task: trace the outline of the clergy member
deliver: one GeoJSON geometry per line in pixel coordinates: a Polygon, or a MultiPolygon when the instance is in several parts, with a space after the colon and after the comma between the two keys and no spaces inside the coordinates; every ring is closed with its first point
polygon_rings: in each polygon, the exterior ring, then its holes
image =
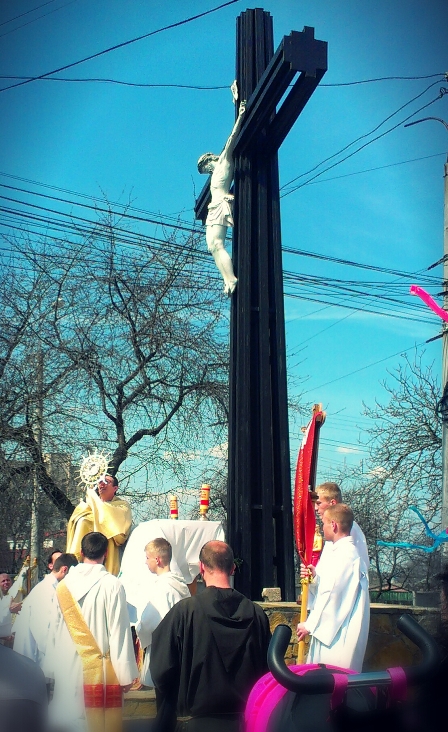
{"type": "Polygon", "coordinates": [[[99,532],[92,532],[83,537],[81,544],[82,563],[70,570],[65,579],[58,584],[56,592],[57,600],[53,605],[54,611],[50,628],[44,670],[47,675],[53,674],[55,682],[53,699],[50,705],[50,717],[55,727],[62,732],[76,732],[100,729],[109,732],[122,732],[122,694],[129,690],[138,673],[134,655],[130,625],[124,589],[118,579],[106,571],[104,563],[108,546],[107,538],[99,532]]]}
{"type": "Polygon", "coordinates": [[[12,628],[14,620],[13,614],[19,613],[22,606],[22,602],[14,602],[14,599],[9,592],[13,584],[10,576],[6,573],[0,573],[0,644],[12,648],[14,638],[12,634],[12,628]]]}
{"type": "Polygon", "coordinates": [[[181,600],[190,597],[190,591],[182,576],[171,572],[170,565],[172,557],[172,546],[165,538],[156,538],[147,544],[145,548],[146,556],[146,563],[149,571],[158,577],[151,587],[151,594],[150,599],[142,613],[141,617],[135,627],[138,638],[145,653],[140,679],[144,686],[154,686],[150,672],[150,661],[152,638],[153,633],[163,618],[174,605],[181,600]]]}
{"type": "MultiPolygon", "coordinates": [[[[342,502],[342,495],[339,486],[333,482],[326,482],[316,487],[315,491],[317,495],[316,506],[316,512],[321,520],[326,509],[331,506],[342,502]]],[[[370,560],[369,560],[367,544],[365,536],[362,530],[355,520],[354,520],[350,534],[357,549],[368,569],[370,560]]],[[[328,545],[324,544],[323,550],[319,561],[324,561],[328,550],[331,551],[331,542],[328,545]]]]}
{"type": "Polygon", "coordinates": [[[229,545],[220,541],[210,541],[203,546],[199,555],[200,571],[206,586],[205,590],[176,604],[163,619],[153,634],[150,668],[156,691],[157,713],[154,730],[168,732],[175,728],[177,717],[191,717],[184,727],[192,732],[237,732],[240,728],[248,695],[253,685],[267,670],[267,653],[270,637],[269,623],[263,610],[231,587],[230,577],[235,571],[233,552],[229,545]]]}
{"type": "Polygon", "coordinates": [[[86,534],[94,531],[103,533],[108,540],[108,547],[105,567],[107,571],[117,576],[120,569],[120,549],[125,543],[129,537],[132,521],[131,509],[128,502],[115,496],[119,486],[117,478],[110,475],[104,475],[99,479],[97,490],[87,488],[85,500],[81,500],[75,509],[68,523],[67,530],[67,552],[74,553],[81,562],[81,541],[86,534]]]}
{"type": "Polygon", "coordinates": [[[57,584],[66,576],[70,568],[77,565],[78,561],[73,554],[59,553],[56,558],[52,557],[52,571],[32,589],[23,602],[21,611],[14,626],[14,650],[39,664],[42,669],[44,664],[49,628],[52,612],[52,607],[55,596],[57,584]]]}
{"type": "Polygon", "coordinates": [[[353,522],[353,512],[346,504],[338,503],[327,508],[323,515],[323,534],[326,541],[331,543],[328,558],[323,565],[301,567],[301,576],[306,576],[310,571],[317,583],[317,592],[313,607],[306,621],[297,625],[298,642],[310,634],[311,638],[307,663],[320,663],[329,664],[361,672],[368,637],[370,614],[367,568],[358,551],[350,534],[353,522]]]}

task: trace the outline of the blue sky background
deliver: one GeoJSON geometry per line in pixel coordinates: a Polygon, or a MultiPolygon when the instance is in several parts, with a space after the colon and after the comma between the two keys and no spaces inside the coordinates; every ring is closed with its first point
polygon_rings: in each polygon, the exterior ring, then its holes
{"type": "MultiPolygon", "coordinates": [[[[441,268],[425,271],[443,255],[443,167],[448,147],[448,131],[439,123],[427,122],[405,129],[401,123],[410,115],[448,118],[448,96],[419,111],[446,87],[448,2],[441,0],[320,1],[267,0],[262,6],[274,16],[275,46],[290,31],[313,25],[317,38],[328,42],[330,68],[281,149],[282,219],[283,247],[330,257],[327,261],[285,252],[284,269],[295,276],[284,279],[290,375],[300,380],[305,400],[323,403],[329,417],[321,435],[319,478],[330,478],[333,470],[346,460],[351,464],[366,456],[357,444],[367,420],[360,416],[363,401],[369,404],[384,394],[380,383],[399,362],[398,355],[440,332],[441,322],[408,293],[410,283],[423,284],[423,276],[441,277],[441,268]],[[399,272],[394,274],[334,263],[332,257],[399,272]],[[360,297],[326,284],[336,277],[341,285],[367,293],[360,297]],[[308,175],[303,175],[362,136],[367,136],[308,175]],[[371,143],[341,163],[342,158],[367,142],[371,143]],[[320,278],[312,286],[296,276],[320,278]],[[385,77],[419,77],[360,82],[385,77]],[[372,142],[396,124],[398,128],[372,142]],[[417,273],[409,280],[400,273],[417,273]]],[[[178,216],[192,225],[194,199],[205,181],[196,171],[197,157],[208,149],[220,152],[233,124],[234,112],[229,89],[192,89],[179,86],[229,87],[235,75],[235,17],[251,5],[240,1],[203,17],[107,53],[44,79],[8,89],[23,77],[38,76],[218,6],[210,0],[151,2],[147,0],[3,0],[0,6],[0,184],[21,187],[32,193],[16,195],[20,200],[47,205],[34,194],[62,195],[45,185],[124,203],[164,216],[178,216]],[[93,78],[161,86],[147,87],[84,80],[93,78]]],[[[427,345],[425,359],[440,371],[441,339],[427,345]]],[[[293,461],[298,444],[298,434],[291,435],[293,461]]],[[[0,212],[0,235],[7,231],[7,221],[0,212]]],[[[436,295],[442,288],[435,280],[429,290],[436,295]]],[[[149,225],[141,225],[143,233],[154,233],[149,225]]],[[[0,195],[13,195],[3,187],[0,195]]]]}

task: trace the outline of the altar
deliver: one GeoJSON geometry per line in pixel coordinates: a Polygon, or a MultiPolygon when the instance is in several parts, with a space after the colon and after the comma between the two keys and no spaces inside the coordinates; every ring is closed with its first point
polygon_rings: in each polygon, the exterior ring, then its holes
{"type": "Polygon", "coordinates": [[[172,545],[173,555],[171,563],[171,571],[182,576],[187,584],[191,584],[199,572],[199,552],[203,545],[210,540],[219,540],[224,541],[224,531],[221,523],[217,521],[158,519],[153,519],[139,524],[132,532],[123,553],[120,572],[118,576],[124,587],[130,615],[131,623],[135,623],[149,600],[151,592],[151,586],[157,576],[151,573],[146,565],[145,546],[151,541],[157,538],[165,538],[172,545]]]}

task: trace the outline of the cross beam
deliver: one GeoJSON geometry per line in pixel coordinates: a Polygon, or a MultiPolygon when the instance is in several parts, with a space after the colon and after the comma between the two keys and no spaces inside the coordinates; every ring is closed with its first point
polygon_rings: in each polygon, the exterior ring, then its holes
{"type": "MultiPolygon", "coordinates": [[[[277,151],[305,106],[327,69],[327,43],[314,39],[314,28],[305,25],[303,32],[292,31],[290,35],[284,37],[247,103],[244,123],[235,145],[235,155],[256,144],[262,135],[265,155],[277,151]],[[289,93],[278,110],[276,108],[297,74],[299,75],[289,93]]],[[[195,210],[196,218],[204,223],[207,215],[207,207],[210,200],[210,184],[207,180],[197,200],[195,210]]]]}

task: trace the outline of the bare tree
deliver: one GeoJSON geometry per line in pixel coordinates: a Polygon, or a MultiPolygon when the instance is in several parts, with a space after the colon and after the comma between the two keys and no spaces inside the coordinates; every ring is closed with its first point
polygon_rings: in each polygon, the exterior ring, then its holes
{"type": "Polygon", "coordinates": [[[198,250],[202,245],[192,237],[183,240],[169,237],[151,247],[146,240],[134,239],[131,248],[110,215],[91,230],[67,241],[37,240],[28,236],[9,241],[16,253],[10,261],[0,294],[4,330],[1,342],[0,396],[1,400],[0,444],[11,471],[15,460],[22,460],[22,470],[37,470],[39,484],[53,502],[68,518],[74,505],[47,468],[45,453],[69,453],[77,461],[93,446],[110,455],[110,472],[120,472],[120,479],[138,475],[144,485],[133,491],[143,500],[168,489],[160,486],[168,475],[182,484],[188,494],[188,466],[183,456],[190,451],[200,462],[212,446],[225,440],[227,421],[227,374],[228,368],[227,309],[224,299],[217,294],[216,276],[198,270],[198,250]],[[36,434],[36,407],[43,406],[42,446],[36,434]],[[43,373],[39,383],[36,370],[36,355],[40,350],[43,360],[43,373]]]}
{"type": "Polygon", "coordinates": [[[423,366],[423,353],[416,353],[413,361],[406,357],[383,385],[388,397],[388,402],[376,401],[374,407],[364,406],[364,415],[371,419],[371,427],[367,428],[369,457],[363,464],[338,476],[345,500],[351,504],[367,538],[372,568],[379,588],[389,589],[394,585],[405,586],[411,584],[416,588],[429,589],[440,560],[438,554],[399,547],[384,547],[376,545],[378,540],[389,542],[408,542],[430,547],[432,541],[426,536],[423,525],[414,512],[408,510],[410,506],[417,506],[435,533],[440,529],[441,497],[441,420],[437,413],[437,404],[440,397],[440,387],[430,366],[423,366]]]}

